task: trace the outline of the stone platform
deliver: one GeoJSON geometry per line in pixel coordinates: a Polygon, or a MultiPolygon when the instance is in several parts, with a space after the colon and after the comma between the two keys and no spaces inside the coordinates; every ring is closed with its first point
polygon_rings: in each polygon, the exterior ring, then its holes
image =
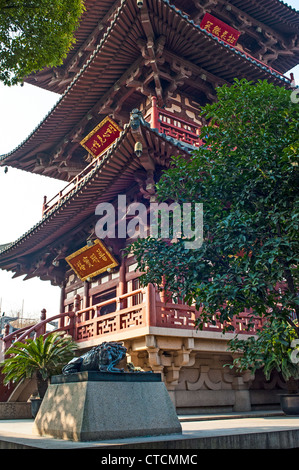
{"type": "MultiPolygon", "coordinates": [[[[21,420],[0,420],[0,449],[29,449],[52,450],[87,450],[92,449],[100,451],[96,457],[100,463],[100,456],[110,454],[111,456],[124,455],[136,457],[136,466],[139,462],[144,470],[146,455],[164,455],[173,451],[176,455],[185,452],[198,456],[198,464],[202,456],[202,451],[209,449],[232,449],[236,450],[253,449],[299,449],[299,417],[289,417],[278,411],[267,411],[239,413],[234,412],[221,415],[217,414],[211,415],[192,415],[178,416],[182,426],[182,434],[173,434],[169,435],[136,437],[119,439],[78,442],[74,441],[57,439],[50,437],[32,435],[33,419],[21,420]]],[[[19,455],[23,460],[23,453],[14,454],[14,459],[19,455]]],[[[213,452],[213,459],[217,455],[213,452]]],[[[153,464],[153,459],[148,462],[153,464]]],[[[76,454],[72,454],[76,459],[76,454]]],[[[252,455],[256,458],[256,453],[252,455]]]]}
{"type": "Polygon", "coordinates": [[[164,383],[161,380],[160,374],[148,373],[102,373],[93,371],[53,377],[34,422],[33,434],[43,436],[49,436],[59,439],[78,441],[88,441],[114,439],[132,437],[176,434],[182,432],[181,425],[164,383]]]}

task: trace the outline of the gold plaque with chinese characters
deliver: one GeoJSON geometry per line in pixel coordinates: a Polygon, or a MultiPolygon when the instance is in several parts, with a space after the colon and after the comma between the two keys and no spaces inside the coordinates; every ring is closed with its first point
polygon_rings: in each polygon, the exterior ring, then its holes
{"type": "Polygon", "coordinates": [[[98,157],[108,149],[115,141],[119,137],[121,132],[121,128],[108,116],[96,126],[80,143],[94,158],[98,157]]]}
{"type": "Polygon", "coordinates": [[[219,39],[233,46],[235,46],[241,34],[239,31],[223,22],[217,18],[208,13],[207,12],[204,16],[200,25],[200,27],[215,36],[219,39]]]}
{"type": "Polygon", "coordinates": [[[119,264],[100,240],[96,239],[94,242],[94,245],[90,246],[87,245],[65,258],[67,262],[77,275],[82,281],[86,280],[87,278],[91,278],[103,272],[107,271],[107,269],[112,268],[119,264]]]}

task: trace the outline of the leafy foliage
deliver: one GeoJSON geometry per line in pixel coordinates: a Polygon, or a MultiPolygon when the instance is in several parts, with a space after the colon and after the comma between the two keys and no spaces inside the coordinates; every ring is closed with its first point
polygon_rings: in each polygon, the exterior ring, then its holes
{"type": "Polygon", "coordinates": [[[286,322],[275,319],[272,322],[268,321],[263,329],[259,331],[257,337],[250,337],[246,340],[235,337],[229,344],[231,351],[237,355],[233,362],[232,366],[241,371],[248,370],[254,372],[258,369],[263,368],[266,379],[269,380],[273,369],[281,373],[286,383],[291,379],[299,380],[299,368],[292,358],[292,354],[294,350],[291,346],[292,342],[296,337],[294,329],[286,322]]]}
{"type": "Polygon", "coordinates": [[[21,81],[28,75],[45,67],[59,66],[74,42],[74,32],[78,25],[80,17],[84,10],[83,0],[0,0],[0,80],[7,85],[12,85],[21,81]]]}
{"type": "MultiPolygon", "coordinates": [[[[35,339],[26,339],[24,343],[20,342],[16,342],[7,350],[6,354],[8,357],[4,360],[2,372],[5,376],[3,383],[7,385],[10,381],[17,384],[27,378],[32,378],[36,374],[38,381],[38,386],[43,387],[43,383],[47,381],[51,376],[61,372],[61,368],[74,356],[74,352],[77,348],[76,343],[68,336],[62,336],[62,332],[54,332],[45,337],[40,336],[35,339]]],[[[44,393],[39,390],[40,396],[44,393]]]]}
{"type": "Polygon", "coordinates": [[[153,283],[182,298],[188,303],[202,308],[202,315],[198,327],[215,316],[223,323],[250,308],[253,316],[275,318],[287,323],[299,337],[299,328],[294,319],[299,317],[298,277],[298,263],[299,243],[298,154],[299,106],[290,100],[290,91],[264,81],[254,84],[244,79],[236,80],[232,86],[224,86],[217,89],[218,101],[203,108],[202,112],[209,124],[201,130],[206,144],[195,151],[189,161],[181,157],[173,158],[171,168],[164,172],[157,186],[158,201],[185,203],[203,202],[204,224],[204,242],[200,249],[186,250],[183,237],[173,244],[166,240],[150,238],[137,240],[130,248],[137,259],[139,267],[144,273],[141,279],[143,284],[153,283]]]}

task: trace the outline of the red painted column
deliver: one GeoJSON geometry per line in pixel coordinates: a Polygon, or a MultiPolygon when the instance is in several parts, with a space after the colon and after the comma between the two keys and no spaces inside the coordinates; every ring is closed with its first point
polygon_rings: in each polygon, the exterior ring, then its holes
{"type": "MultiPolygon", "coordinates": [[[[37,325],[37,329],[35,331],[35,337],[37,337],[45,334],[46,332],[46,325],[45,323],[39,326],[38,327],[39,323],[37,325]]],[[[46,320],[46,309],[42,309],[41,311],[40,322],[44,322],[42,321],[46,320]]]]}
{"type": "MultiPolygon", "coordinates": [[[[120,296],[123,295],[127,293],[126,273],[126,258],[124,257],[121,262],[120,268],[119,271],[119,277],[118,294],[116,295],[120,296]]],[[[121,299],[120,306],[119,304],[120,309],[126,308],[127,304],[127,299],[123,299],[122,301],[121,299]]]]}
{"type": "Polygon", "coordinates": [[[86,279],[84,282],[83,305],[83,308],[88,308],[89,306],[89,283],[86,279]]]}
{"type": "Polygon", "coordinates": [[[146,298],[147,310],[148,314],[147,319],[148,326],[156,326],[157,319],[156,304],[156,295],[154,286],[150,283],[146,288],[146,298]]]}
{"type": "Polygon", "coordinates": [[[9,323],[6,323],[4,330],[4,339],[5,344],[4,347],[4,351],[5,351],[10,347],[12,343],[12,339],[8,340],[5,340],[5,337],[9,335],[10,333],[10,327],[9,323]]]}
{"type": "Polygon", "coordinates": [[[157,100],[156,96],[152,96],[152,104],[151,121],[151,128],[155,128],[158,129],[158,113],[157,104],[157,100]]]}

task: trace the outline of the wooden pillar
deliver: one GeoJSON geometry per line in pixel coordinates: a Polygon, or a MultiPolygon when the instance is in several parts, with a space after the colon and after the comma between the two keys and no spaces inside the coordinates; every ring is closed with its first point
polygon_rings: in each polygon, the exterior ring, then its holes
{"type": "MultiPolygon", "coordinates": [[[[46,332],[46,324],[44,324],[44,326],[43,324],[39,330],[38,329],[37,336],[44,335],[46,332]]],[[[46,320],[46,309],[42,309],[41,312],[40,320],[41,322],[45,320],[46,320]]]]}
{"type": "Polygon", "coordinates": [[[75,326],[75,312],[70,312],[69,315],[69,330],[68,332],[71,337],[72,337],[75,342],[77,338],[75,326]]]}
{"type": "MultiPolygon", "coordinates": [[[[118,294],[116,295],[120,296],[123,295],[127,293],[126,273],[126,258],[122,258],[122,259],[119,271],[119,277],[118,294]]],[[[127,300],[125,299],[121,301],[119,306],[120,308],[121,309],[126,307],[127,300]]]]}
{"type": "Polygon", "coordinates": [[[43,216],[45,211],[47,207],[47,196],[44,196],[42,210],[42,216],[43,216]]]}
{"type": "Polygon", "coordinates": [[[83,309],[89,307],[89,282],[85,280],[84,283],[83,301],[83,309]]]}
{"type": "Polygon", "coordinates": [[[156,295],[154,286],[150,283],[146,288],[146,307],[147,315],[146,322],[148,326],[156,326],[156,295]]]}
{"type": "Polygon", "coordinates": [[[126,258],[123,258],[121,262],[120,268],[119,271],[119,289],[118,294],[119,296],[124,294],[127,292],[126,283],[126,258]]]}
{"type": "Polygon", "coordinates": [[[165,279],[163,275],[162,277],[162,289],[160,293],[161,302],[166,303],[166,292],[164,287],[165,285],[165,279]]]}
{"type": "Polygon", "coordinates": [[[79,309],[80,311],[80,304],[81,298],[79,294],[76,294],[74,300],[74,310],[75,314],[79,309]]]}
{"type": "MultiPolygon", "coordinates": [[[[65,284],[64,282],[61,286],[60,298],[59,313],[64,313],[65,309],[64,303],[65,299],[65,284]]],[[[64,326],[64,316],[63,318],[59,318],[59,328],[65,327],[64,326]]]]}
{"type": "Polygon", "coordinates": [[[10,327],[9,323],[6,323],[4,330],[4,337],[8,336],[10,333],[10,327]]]}
{"type": "Polygon", "coordinates": [[[61,287],[60,298],[60,302],[59,313],[63,313],[65,310],[64,302],[65,300],[65,283],[63,283],[63,285],[61,287]]]}
{"type": "Polygon", "coordinates": [[[10,333],[10,326],[8,322],[7,322],[4,328],[4,341],[3,352],[4,352],[10,347],[12,343],[12,339],[6,340],[5,339],[10,333]]]}
{"type": "Polygon", "coordinates": [[[151,119],[151,128],[155,128],[158,129],[158,113],[157,104],[157,100],[156,96],[152,96],[152,102],[151,119]]]}

